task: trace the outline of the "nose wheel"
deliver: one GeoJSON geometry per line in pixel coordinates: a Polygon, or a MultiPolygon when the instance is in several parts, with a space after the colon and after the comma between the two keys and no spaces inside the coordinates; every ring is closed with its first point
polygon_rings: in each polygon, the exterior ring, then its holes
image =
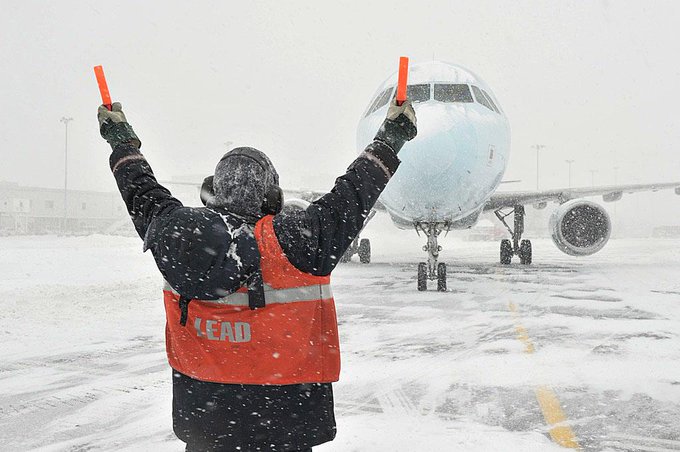
{"type": "Polygon", "coordinates": [[[437,268],[437,290],[443,292],[447,291],[447,284],[446,263],[438,263],[437,268]]]}
{"type": "Polygon", "coordinates": [[[510,213],[503,213],[500,209],[494,212],[497,217],[511,234],[512,240],[508,239],[503,239],[500,244],[500,264],[507,265],[511,264],[513,256],[518,256],[522,265],[530,265],[532,262],[532,245],[530,240],[522,239],[524,229],[525,207],[517,204],[510,213]],[[514,229],[510,228],[504,218],[512,214],[514,215],[514,229]]]}
{"type": "Polygon", "coordinates": [[[418,263],[417,280],[417,287],[418,291],[427,291],[427,281],[428,277],[427,272],[427,263],[423,262],[418,263]]]}
{"type": "Polygon", "coordinates": [[[445,263],[438,262],[439,252],[443,249],[438,243],[438,236],[444,229],[447,225],[431,223],[428,224],[416,223],[416,230],[420,235],[420,230],[427,236],[427,243],[422,249],[428,253],[428,262],[419,262],[417,274],[417,287],[418,291],[427,291],[427,280],[437,281],[437,290],[443,292],[447,291],[447,271],[445,263]]]}

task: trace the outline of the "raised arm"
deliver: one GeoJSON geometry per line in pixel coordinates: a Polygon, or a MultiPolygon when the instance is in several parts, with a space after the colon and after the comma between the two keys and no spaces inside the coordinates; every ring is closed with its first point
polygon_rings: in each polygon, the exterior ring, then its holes
{"type": "Polygon", "coordinates": [[[141,143],[125,116],[119,103],[113,103],[111,112],[103,105],[99,107],[98,114],[101,135],[110,144],[113,151],[110,157],[110,166],[121,194],[134,225],[141,238],[145,239],[150,224],[157,218],[181,207],[181,202],[172,196],[168,190],[158,183],[150,166],[140,151],[141,143]]]}
{"type": "Polygon", "coordinates": [[[111,112],[102,105],[98,112],[101,136],[109,142],[113,151],[110,157],[110,165],[118,187],[137,232],[144,241],[144,250],[151,250],[159,270],[176,291],[188,297],[212,297],[218,288],[209,283],[221,278],[211,278],[208,283],[207,275],[229,270],[229,262],[216,262],[215,255],[204,251],[210,247],[220,250],[219,246],[226,246],[223,230],[209,227],[212,222],[203,211],[183,206],[167,189],[158,183],[148,162],[139,150],[141,143],[128,122],[119,103],[113,103],[111,112]]]}
{"type": "Polygon", "coordinates": [[[367,216],[391,177],[397,169],[400,163],[397,154],[405,142],[415,137],[417,132],[415,113],[409,101],[398,107],[393,100],[386,117],[374,140],[356,160],[350,165],[345,174],[337,179],[332,190],[313,203],[304,211],[296,211],[277,215],[274,220],[275,233],[286,255],[292,264],[302,271],[317,275],[327,275],[334,269],[341,257],[361,230],[367,216]]]}

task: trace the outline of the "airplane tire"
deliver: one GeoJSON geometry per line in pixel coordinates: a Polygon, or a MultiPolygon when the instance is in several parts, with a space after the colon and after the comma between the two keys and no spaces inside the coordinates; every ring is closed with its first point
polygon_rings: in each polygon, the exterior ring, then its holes
{"type": "Polygon", "coordinates": [[[369,239],[361,239],[358,250],[359,259],[362,264],[366,264],[370,263],[371,257],[371,248],[369,239]]]}
{"type": "Polygon", "coordinates": [[[520,245],[519,254],[521,264],[526,265],[530,265],[532,262],[532,246],[530,240],[522,240],[520,245]]]}
{"type": "Polygon", "coordinates": [[[418,291],[427,291],[427,265],[424,261],[418,264],[417,283],[417,287],[418,291]]]}
{"type": "Polygon", "coordinates": [[[437,267],[437,290],[441,292],[447,291],[447,271],[445,263],[439,263],[437,267]]]}
{"type": "Polygon", "coordinates": [[[507,265],[511,264],[513,253],[512,244],[509,239],[502,239],[500,246],[500,264],[507,265]]]}
{"type": "Polygon", "coordinates": [[[352,255],[351,251],[348,249],[341,257],[339,261],[341,263],[346,263],[351,261],[352,255]]]}

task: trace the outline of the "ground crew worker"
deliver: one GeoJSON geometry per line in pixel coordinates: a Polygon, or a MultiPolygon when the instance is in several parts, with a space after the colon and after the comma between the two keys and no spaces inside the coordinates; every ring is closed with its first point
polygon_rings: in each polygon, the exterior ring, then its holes
{"type": "Polygon", "coordinates": [[[201,196],[206,208],[185,207],[157,182],[147,160],[139,151],[141,144],[118,103],[114,103],[110,112],[103,104],[97,111],[101,134],[111,145],[110,167],[136,229],[165,279],[166,341],[168,359],[173,371],[173,426],[175,434],[188,445],[186,451],[304,451],[335,438],[336,431],[331,383],[338,380],[340,365],[335,309],[328,277],[363,226],[366,217],[399,164],[397,152],[417,134],[415,113],[409,102],[399,106],[393,101],[375,139],[336,181],[333,189],[305,209],[281,212],[282,196],[277,172],[266,154],[252,148],[236,148],[227,153],[217,164],[213,178],[206,178],[201,196]]]}

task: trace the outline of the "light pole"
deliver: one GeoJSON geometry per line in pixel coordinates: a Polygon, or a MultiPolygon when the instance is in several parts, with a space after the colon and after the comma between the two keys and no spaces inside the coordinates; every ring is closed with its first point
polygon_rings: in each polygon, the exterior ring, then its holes
{"type": "Polygon", "coordinates": [[[595,175],[597,172],[597,170],[590,170],[591,176],[591,186],[594,187],[595,185],[595,175]]]}
{"type": "Polygon", "coordinates": [[[536,151],[536,189],[538,192],[539,188],[539,173],[540,175],[539,166],[539,151],[545,148],[545,145],[541,145],[537,144],[532,146],[536,151]]]}
{"type": "Polygon", "coordinates": [[[574,162],[574,160],[565,160],[568,165],[569,170],[568,171],[568,188],[571,188],[572,184],[572,173],[571,171],[572,165],[574,162]]]}
{"type": "Polygon", "coordinates": [[[66,231],[67,217],[67,210],[68,192],[67,194],[68,169],[67,165],[68,161],[68,123],[74,119],[70,117],[63,117],[59,120],[65,125],[65,137],[64,160],[64,204],[63,208],[62,231],[63,235],[66,231]]]}

